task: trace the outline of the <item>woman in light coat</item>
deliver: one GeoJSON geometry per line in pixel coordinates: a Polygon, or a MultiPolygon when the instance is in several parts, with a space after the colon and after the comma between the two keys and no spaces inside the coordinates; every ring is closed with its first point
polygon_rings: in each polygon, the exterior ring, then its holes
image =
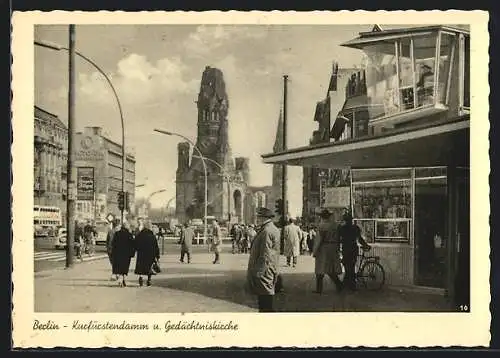
{"type": "Polygon", "coordinates": [[[322,294],[323,288],[323,279],[325,274],[329,276],[335,284],[338,292],[342,290],[342,282],[338,277],[342,272],[340,253],[340,245],[338,236],[336,234],[336,230],[337,226],[331,218],[332,214],[325,208],[320,215],[321,219],[314,244],[313,253],[315,260],[316,289],[314,292],[322,294]]]}

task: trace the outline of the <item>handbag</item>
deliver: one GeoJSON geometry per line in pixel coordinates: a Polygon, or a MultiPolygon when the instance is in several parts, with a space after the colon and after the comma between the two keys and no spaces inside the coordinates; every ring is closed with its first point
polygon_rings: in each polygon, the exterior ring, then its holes
{"type": "Polygon", "coordinates": [[[161,268],[159,263],[158,260],[154,260],[156,261],[153,261],[152,268],[153,273],[157,273],[156,274],[161,272],[161,268]]]}

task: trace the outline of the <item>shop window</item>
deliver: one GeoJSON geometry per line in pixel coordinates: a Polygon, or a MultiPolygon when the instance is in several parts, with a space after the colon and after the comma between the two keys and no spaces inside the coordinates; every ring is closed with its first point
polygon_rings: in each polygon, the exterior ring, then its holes
{"type": "Polygon", "coordinates": [[[382,170],[353,170],[353,214],[356,222],[360,227],[366,240],[373,243],[381,242],[409,243],[411,236],[412,206],[410,170],[406,169],[386,169],[382,170]]]}

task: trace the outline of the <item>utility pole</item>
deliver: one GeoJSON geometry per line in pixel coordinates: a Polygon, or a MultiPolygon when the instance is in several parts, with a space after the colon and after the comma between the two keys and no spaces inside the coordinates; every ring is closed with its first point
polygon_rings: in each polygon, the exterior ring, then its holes
{"type": "MultiPolygon", "coordinates": [[[[281,248],[280,250],[283,254],[284,246],[284,228],[286,224],[287,202],[287,167],[284,163],[282,166],[282,207],[281,224],[282,228],[281,235],[281,248]]],[[[283,106],[283,151],[287,151],[287,89],[288,75],[284,75],[283,78],[284,79],[283,106]]]]}
{"type": "Polygon", "coordinates": [[[75,218],[75,175],[73,166],[74,164],[74,123],[75,101],[75,71],[74,67],[75,59],[75,25],[69,25],[69,78],[68,101],[68,144],[67,167],[67,210],[66,219],[67,235],[66,258],[66,268],[73,267],[74,255],[75,218]]]}

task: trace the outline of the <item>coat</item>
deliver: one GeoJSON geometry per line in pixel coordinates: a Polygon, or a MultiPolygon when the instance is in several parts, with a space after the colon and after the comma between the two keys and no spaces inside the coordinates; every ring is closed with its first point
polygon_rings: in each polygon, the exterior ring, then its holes
{"type": "Polygon", "coordinates": [[[111,257],[112,253],[112,244],[115,234],[117,231],[114,229],[109,229],[107,234],[106,243],[106,248],[108,256],[111,257]]]}
{"type": "Polygon", "coordinates": [[[134,256],[135,250],[133,236],[127,229],[123,228],[115,233],[111,242],[112,264],[112,273],[116,275],[124,275],[128,274],[130,265],[131,258],[134,256]]]}
{"type": "Polygon", "coordinates": [[[296,224],[290,224],[284,227],[284,255],[287,257],[292,257],[299,256],[300,252],[300,246],[301,230],[296,224]]]}
{"type": "Polygon", "coordinates": [[[278,279],[279,271],[280,231],[276,227],[272,221],[267,221],[259,230],[253,242],[250,252],[247,273],[247,281],[248,287],[253,294],[258,295],[275,295],[275,286],[278,279]]]}
{"type": "Polygon", "coordinates": [[[151,230],[147,229],[142,229],[138,234],[135,239],[135,248],[137,252],[136,265],[135,270],[135,274],[142,275],[147,275],[151,274],[151,268],[153,263],[155,259],[160,259],[158,243],[154,234],[151,230]]]}
{"type": "Polygon", "coordinates": [[[332,223],[324,222],[319,225],[313,248],[313,255],[315,258],[315,274],[326,274],[337,275],[342,273],[342,270],[340,256],[340,246],[338,237],[336,234],[336,226],[332,223]]]}
{"type": "Polygon", "coordinates": [[[212,246],[212,250],[216,253],[220,253],[221,251],[222,237],[221,239],[220,227],[217,225],[216,224],[213,228],[212,246]]]}
{"type": "Polygon", "coordinates": [[[184,252],[191,253],[193,240],[195,238],[195,234],[193,229],[192,227],[188,227],[183,229],[182,228],[180,239],[181,248],[184,252]]]}

